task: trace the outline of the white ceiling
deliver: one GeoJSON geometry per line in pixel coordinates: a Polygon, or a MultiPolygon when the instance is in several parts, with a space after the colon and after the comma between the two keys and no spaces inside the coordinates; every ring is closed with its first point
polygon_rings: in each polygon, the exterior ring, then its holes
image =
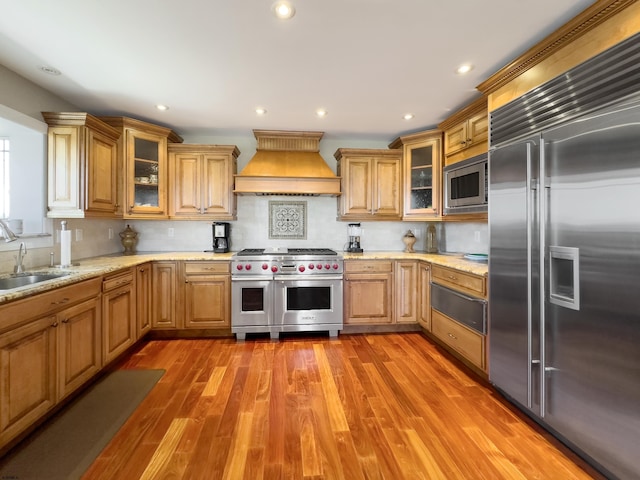
{"type": "Polygon", "coordinates": [[[251,134],[251,129],[316,130],[337,137],[367,137],[390,141],[402,134],[433,127],[477,96],[476,85],[589,6],[593,0],[291,0],[298,12],[288,23],[276,19],[271,12],[272,0],[0,0],[0,64],[62,97],[84,111],[99,114],[122,114],[170,126],[182,135],[251,134]],[[476,65],[472,73],[460,77],[453,71],[465,61],[476,65]],[[45,75],[38,68],[44,64],[62,71],[60,76],[45,75]],[[267,109],[267,115],[259,118],[254,111],[258,105],[267,109]],[[166,113],[154,109],[158,102],[171,107],[166,113]],[[324,119],[314,115],[319,107],[329,111],[324,119]],[[408,122],[401,117],[409,111],[416,117],[408,122]]]}

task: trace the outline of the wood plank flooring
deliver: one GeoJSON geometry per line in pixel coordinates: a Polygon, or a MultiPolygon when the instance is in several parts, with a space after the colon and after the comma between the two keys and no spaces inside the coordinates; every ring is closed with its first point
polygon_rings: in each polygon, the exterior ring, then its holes
{"type": "Polygon", "coordinates": [[[581,479],[602,478],[565,448],[503,400],[501,396],[419,333],[374,335],[343,335],[336,339],[308,336],[285,337],[278,342],[260,339],[237,343],[233,339],[155,340],[147,342],[117,368],[165,368],[166,374],[85,474],[83,479],[307,479],[311,480],[332,479],[581,479]]]}

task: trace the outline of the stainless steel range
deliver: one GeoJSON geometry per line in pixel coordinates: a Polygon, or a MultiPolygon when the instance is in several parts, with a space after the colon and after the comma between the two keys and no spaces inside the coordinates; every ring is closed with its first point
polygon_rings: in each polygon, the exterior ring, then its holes
{"type": "Polygon", "coordinates": [[[328,249],[303,249],[272,248],[268,249],[245,249],[233,255],[231,263],[232,273],[232,332],[236,334],[238,340],[244,340],[247,333],[269,332],[272,339],[278,339],[280,332],[329,331],[330,336],[335,337],[343,327],[343,258],[335,251],[328,249]]]}

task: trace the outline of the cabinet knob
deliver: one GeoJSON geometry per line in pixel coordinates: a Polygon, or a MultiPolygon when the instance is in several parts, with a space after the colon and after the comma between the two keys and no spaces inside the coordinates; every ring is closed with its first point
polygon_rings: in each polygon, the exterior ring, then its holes
{"type": "Polygon", "coordinates": [[[54,328],[58,326],[58,322],[57,321],[53,323],[52,322],[51,327],[52,327],[54,328]]]}
{"type": "Polygon", "coordinates": [[[66,318],[62,320],[62,323],[66,324],[69,323],[69,319],[66,318]]]}
{"type": "Polygon", "coordinates": [[[447,333],[447,335],[451,338],[455,340],[457,340],[457,337],[454,335],[450,333],[447,333]]]}

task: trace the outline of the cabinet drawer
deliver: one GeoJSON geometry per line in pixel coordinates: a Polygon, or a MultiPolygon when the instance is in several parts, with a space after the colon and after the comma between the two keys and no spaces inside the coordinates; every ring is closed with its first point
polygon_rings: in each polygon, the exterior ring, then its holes
{"type": "Polygon", "coordinates": [[[441,285],[447,286],[450,288],[467,293],[473,296],[486,298],[486,278],[457,270],[437,265],[432,265],[432,281],[441,285]]]}
{"type": "Polygon", "coordinates": [[[104,278],[102,285],[102,291],[105,292],[133,283],[133,273],[132,269],[127,269],[129,270],[119,272],[113,275],[104,278]]]}
{"type": "Polygon", "coordinates": [[[432,316],[431,320],[432,324],[432,333],[446,344],[461,354],[475,365],[484,370],[484,337],[474,332],[442,314],[436,310],[432,309],[432,316]]]}
{"type": "Polygon", "coordinates": [[[220,274],[229,273],[230,269],[230,265],[229,262],[185,262],[185,274],[220,274]]]}
{"type": "Polygon", "coordinates": [[[101,277],[96,278],[59,288],[10,303],[0,307],[0,331],[10,328],[24,322],[38,317],[56,312],[86,299],[93,298],[100,294],[101,277]]]}
{"type": "Polygon", "coordinates": [[[392,260],[356,260],[354,261],[345,261],[344,268],[345,273],[381,273],[392,272],[392,260]]]}

